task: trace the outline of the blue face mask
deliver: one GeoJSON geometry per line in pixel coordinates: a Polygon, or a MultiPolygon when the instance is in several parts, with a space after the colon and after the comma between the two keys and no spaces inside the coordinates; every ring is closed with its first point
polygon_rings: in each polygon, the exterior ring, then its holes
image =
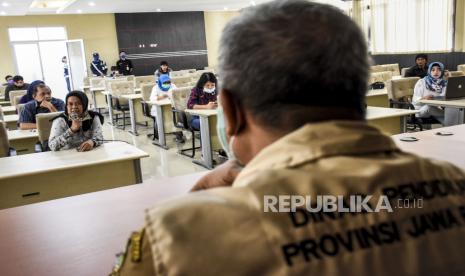
{"type": "Polygon", "coordinates": [[[8,85],[9,83],[10,85],[14,83],[15,82],[11,79],[7,81],[8,85]]]}
{"type": "Polygon", "coordinates": [[[171,88],[171,84],[162,84],[161,87],[163,91],[167,91],[171,88]]]}
{"type": "Polygon", "coordinates": [[[230,144],[232,140],[232,139],[228,142],[226,131],[226,122],[224,117],[224,113],[221,105],[218,98],[217,119],[217,132],[220,143],[221,144],[223,149],[226,153],[229,159],[236,159],[234,153],[230,144]]]}

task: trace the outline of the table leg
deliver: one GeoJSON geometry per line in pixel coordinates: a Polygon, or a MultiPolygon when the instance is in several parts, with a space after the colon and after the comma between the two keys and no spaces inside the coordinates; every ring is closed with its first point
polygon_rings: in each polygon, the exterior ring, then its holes
{"type": "Polygon", "coordinates": [[[202,155],[202,159],[200,160],[193,160],[193,163],[200,165],[208,169],[213,169],[213,160],[210,133],[209,119],[205,116],[200,116],[200,129],[201,135],[202,155]]]}
{"type": "Polygon", "coordinates": [[[93,98],[94,105],[93,107],[94,111],[97,111],[98,113],[99,109],[97,108],[97,104],[96,91],[91,91],[93,98]]]}
{"type": "Polygon", "coordinates": [[[156,109],[156,120],[158,135],[158,142],[153,142],[153,144],[161,147],[165,149],[169,149],[168,148],[166,144],[166,140],[165,133],[164,124],[163,107],[160,105],[155,105],[156,109]]]}
{"type": "Polygon", "coordinates": [[[134,106],[134,102],[133,100],[129,100],[130,113],[131,125],[131,131],[128,132],[132,134],[138,136],[136,123],[135,112],[134,106]]]}
{"type": "Polygon", "coordinates": [[[110,125],[114,125],[113,122],[114,122],[112,106],[112,98],[111,94],[108,94],[106,95],[108,108],[109,114],[109,120],[108,124],[110,125]]]}
{"type": "Polygon", "coordinates": [[[135,174],[136,180],[136,182],[134,183],[139,184],[143,182],[141,167],[140,160],[141,159],[135,159],[136,160],[133,160],[135,174]]]}
{"type": "Polygon", "coordinates": [[[406,122],[407,122],[406,116],[403,116],[399,119],[401,119],[400,122],[400,130],[403,132],[401,133],[406,133],[407,131],[407,126],[406,122]]]}

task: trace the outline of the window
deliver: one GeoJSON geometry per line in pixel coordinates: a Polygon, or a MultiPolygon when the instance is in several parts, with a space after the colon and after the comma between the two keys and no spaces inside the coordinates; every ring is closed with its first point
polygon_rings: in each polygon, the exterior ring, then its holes
{"type": "Polygon", "coordinates": [[[12,42],[26,41],[51,40],[66,40],[67,38],[66,31],[64,27],[40,27],[38,28],[9,28],[8,30],[11,43],[12,42]]]}
{"type": "Polygon", "coordinates": [[[446,51],[452,50],[453,46],[453,24],[454,0],[363,0],[362,13],[362,25],[368,38],[370,49],[372,53],[394,53],[417,52],[446,51]]]}

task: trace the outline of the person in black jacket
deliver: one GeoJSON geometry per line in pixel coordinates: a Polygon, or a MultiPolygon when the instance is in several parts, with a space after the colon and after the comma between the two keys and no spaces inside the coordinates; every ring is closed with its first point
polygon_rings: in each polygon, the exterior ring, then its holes
{"type": "Polygon", "coordinates": [[[132,61],[126,58],[127,56],[125,51],[121,51],[120,54],[120,59],[117,61],[116,66],[119,73],[126,76],[127,75],[131,75],[133,71],[133,66],[132,61]]]}
{"type": "Polygon", "coordinates": [[[409,68],[406,73],[404,77],[417,77],[424,78],[428,73],[428,64],[427,66],[428,56],[425,54],[417,54],[415,58],[416,65],[409,68]]]}
{"type": "Polygon", "coordinates": [[[100,77],[106,76],[108,68],[107,67],[106,63],[102,60],[100,58],[99,53],[95,52],[93,54],[93,60],[90,65],[90,66],[93,76],[102,76],[100,77]]]}

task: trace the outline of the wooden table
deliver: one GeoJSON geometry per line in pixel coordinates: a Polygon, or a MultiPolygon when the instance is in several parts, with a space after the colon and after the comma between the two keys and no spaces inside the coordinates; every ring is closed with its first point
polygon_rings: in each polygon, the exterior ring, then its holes
{"type": "Polygon", "coordinates": [[[368,106],[367,111],[366,118],[369,123],[379,128],[387,134],[391,135],[406,132],[406,116],[408,116],[416,113],[419,111],[413,110],[400,109],[390,108],[374,107],[368,106]]]}
{"type": "Polygon", "coordinates": [[[3,120],[6,124],[7,129],[9,130],[13,130],[17,129],[17,124],[19,119],[19,115],[15,114],[13,115],[5,115],[3,120]]]}
{"type": "Polygon", "coordinates": [[[449,126],[461,124],[464,124],[465,120],[465,111],[464,113],[465,105],[465,99],[460,99],[458,100],[420,100],[419,102],[423,104],[428,104],[428,105],[444,107],[445,111],[444,125],[449,126]]]}
{"type": "Polygon", "coordinates": [[[215,109],[205,110],[207,109],[186,109],[185,112],[194,115],[199,116],[200,120],[201,145],[202,151],[202,160],[194,160],[193,162],[202,166],[208,169],[213,169],[213,157],[212,150],[222,149],[219,140],[216,127],[217,123],[217,110],[215,109]]]}
{"type": "Polygon", "coordinates": [[[387,88],[382,88],[384,89],[368,90],[368,91],[366,95],[366,103],[368,106],[381,107],[385,107],[385,108],[389,107],[389,102],[387,88]]]}
{"type": "MultiPolygon", "coordinates": [[[[148,104],[156,108],[156,120],[158,136],[159,137],[158,142],[153,142],[153,144],[161,147],[165,149],[169,149],[166,142],[166,133],[172,132],[176,131],[173,121],[172,106],[172,102],[168,99],[164,99],[157,101],[149,101],[148,104]]],[[[192,139],[196,139],[193,136],[192,139]]]]}
{"type": "Polygon", "coordinates": [[[137,127],[137,123],[147,123],[147,119],[144,115],[141,102],[142,102],[142,95],[140,94],[130,94],[126,95],[122,95],[121,97],[128,100],[129,104],[130,112],[131,125],[131,129],[130,133],[136,136],[138,136],[137,127]]]}
{"type": "Polygon", "coordinates": [[[35,146],[38,141],[38,133],[36,129],[32,130],[8,130],[7,133],[9,142],[11,147],[15,148],[18,155],[22,154],[31,153],[35,153],[35,146]]]}
{"type": "Polygon", "coordinates": [[[29,205],[0,211],[0,251],[3,255],[0,259],[0,275],[45,275],[49,276],[62,275],[108,275],[115,260],[115,254],[122,251],[131,232],[140,229],[144,224],[144,210],[151,207],[164,200],[187,193],[192,186],[205,172],[145,182],[139,185],[135,185],[29,205]]]}
{"type": "Polygon", "coordinates": [[[45,152],[4,158],[0,158],[0,209],[17,206],[75,195],[134,184],[142,182],[140,159],[150,155],[127,143],[114,142],[104,144],[89,152],[79,152],[75,149],[55,152],[45,152]]]}
{"type": "Polygon", "coordinates": [[[409,152],[422,156],[450,162],[465,170],[465,125],[459,125],[424,131],[411,133],[406,133],[392,136],[397,145],[403,150],[409,152]],[[413,142],[404,142],[399,139],[406,136],[410,137],[414,137],[420,140],[413,142]],[[440,136],[435,134],[439,132],[450,132],[455,135],[450,136],[440,136]]]}
{"type": "Polygon", "coordinates": [[[2,112],[3,110],[4,115],[12,115],[16,114],[16,107],[14,106],[4,106],[6,107],[2,107],[2,112]]]}

